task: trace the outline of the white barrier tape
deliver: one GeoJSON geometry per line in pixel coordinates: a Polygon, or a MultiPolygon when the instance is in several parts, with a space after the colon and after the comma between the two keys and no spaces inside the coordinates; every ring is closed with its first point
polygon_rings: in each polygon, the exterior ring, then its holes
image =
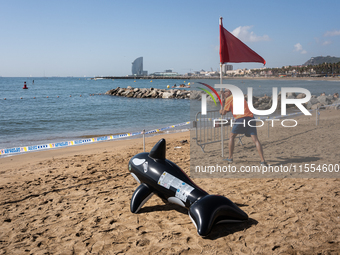
{"type": "Polygon", "coordinates": [[[325,108],[326,109],[328,107],[332,106],[336,106],[340,105],[340,103],[336,103],[338,104],[324,105],[322,106],[318,109],[325,108]]]}
{"type": "MultiPolygon", "coordinates": [[[[95,142],[110,140],[124,138],[143,134],[142,130],[141,132],[128,133],[124,134],[106,136],[93,138],[84,139],[71,141],[62,142],[54,143],[50,143],[41,145],[37,145],[22,147],[18,147],[6,149],[0,149],[0,155],[7,155],[17,153],[31,152],[34,151],[50,149],[55,148],[60,148],[64,147],[77,145],[90,143],[95,142]]],[[[190,121],[182,123],[158,129],[151,130],[144,133],[147,134],[156,133],[173,128],[190,124],[190,121]]]]}

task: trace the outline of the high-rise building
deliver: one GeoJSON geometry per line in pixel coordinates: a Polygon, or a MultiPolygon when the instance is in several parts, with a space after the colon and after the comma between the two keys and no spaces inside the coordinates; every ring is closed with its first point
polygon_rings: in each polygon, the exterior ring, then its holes
{"type": "Polygon", "coordinates": [[[140,57],[136,59],[132,62],[132,75],[140,76],[147,75],[147,71],[143,71],[143,57],[140,57]]]}
{"type": "Polygon", "coordinates": [[[223,64],[222,67],[222,73],[225,73],[230,70],[233,70],[233,65],[223,64]]]}

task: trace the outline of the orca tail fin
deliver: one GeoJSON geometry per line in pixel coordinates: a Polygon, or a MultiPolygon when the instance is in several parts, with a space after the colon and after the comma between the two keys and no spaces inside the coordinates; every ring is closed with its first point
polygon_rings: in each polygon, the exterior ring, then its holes
{"type": "Polygon", "coordinates": [[[200,236],[205,236],[209,234],[214,224],[226,222],[240,222],[248,220],[248,215],[227,198],[222,196],[212,195],[208,195],[198,200],[190,207],[189,211],[189,215],[196,227],[197,231],[200,236]]]}

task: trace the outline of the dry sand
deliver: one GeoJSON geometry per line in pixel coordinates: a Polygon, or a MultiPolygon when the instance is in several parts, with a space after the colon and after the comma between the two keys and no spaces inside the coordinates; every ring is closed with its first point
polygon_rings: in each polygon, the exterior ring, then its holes
{"type": "MultiPolygon", "coordinates": [[[[0,159],[0,254],[199,254],[340,254],[340,179],[330,178],[195,178],[194,182],[209,193],[224,195],[234,202],[249,215],[250,219],[244,223],[222,224],[215,226],[208,237],[203,238],[198,235],[194,226],[187,214],[187,210],[172,204],[165,204],[156,196],[152,197],[137,214],[132,214],[129,209],[131,196],[138,185],[128,171],[128,161],[134,155],[142,151],[142,139],[114,141],[25,154],[0,159]]],[[[268,139],[267,130],[259,130],[259,136],[264,148],[266,159],[270,164],[311,163],[340,164],[339,140],[340,111],[322,111],[320,124],[317,128],[313,118],[301,118],[301,127],[287,130],[281,128],[273,129],[268,139]]],[[[161,135],[147,138],[146,148],[148,152],[158,140],[163,137],[167,140],[167,158],[177,164],[190,175],[190,165],[205,158],[200,149],[190,138],[189,132],[161,135]],[[186,145],[179,142],[185,139],[189,141],[186,145]],[[190,157],[190,145],[193,151],[190,157]]],[[[234,159],[236,167],[244,164],[252,165],[258,163],[259,159],[254,146],[249,138],[243,138],[244,146],[236,146],[234,159]]],[[[212,145],[206,147],[206,154],[212,153],[215,161],[220,151],[212,145]]]]}

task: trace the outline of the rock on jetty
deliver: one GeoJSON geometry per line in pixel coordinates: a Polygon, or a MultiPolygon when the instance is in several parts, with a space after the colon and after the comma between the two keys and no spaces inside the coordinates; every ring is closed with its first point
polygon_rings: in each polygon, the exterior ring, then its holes
{"type": "Polygon", "coordinates": [[[131,98],[163,98],[168,99],[166,98],[183,99],[190,99],[190,91],[188,91],[180,89],[172,89],[168,90],[164,89],[148,88],[150,89],[144,88],[133,88],[130,86],[126,87],[128,88],[122,88],[118,87],[115,89],[110,90],[105,93],[106,95],[121,96],[131,98]]]}
{"type": "Polygon", "coordinates": [[[321,107],[323,107],[327,109],[340,109],[340,99],[339,97],[334,95],[330,95],[326,96],[327,95],[322,95],[318,96],[312,95],[312,97],[308,103],[307,104],[307,109],[317,109],[321,107]]]}

